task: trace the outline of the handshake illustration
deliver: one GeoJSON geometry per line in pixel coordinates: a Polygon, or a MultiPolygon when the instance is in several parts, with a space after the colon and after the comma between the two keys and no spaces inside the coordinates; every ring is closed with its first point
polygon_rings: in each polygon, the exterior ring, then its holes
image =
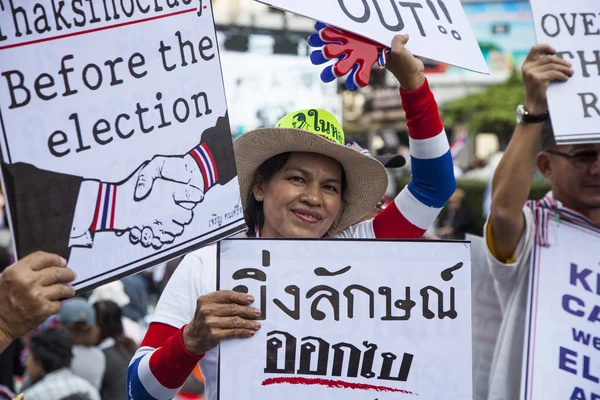
{"type": "MultiPolygon", "coordinates": [[[[140,243],[144,247],[152,246],[157,249],[168,243],[172,243],[176,237],[182,234],[185,226],[193,220],[193,210],[197,204],[203,201],[206,188],[203,175],[198,165],[191,155],[187,154],[183,157],[172,157],[156,156],[149,162],[138,169],[137,174],[132,175],[124,184],[123,200],[116,202],[122,206],[120,213],[118,207],[116,218],[121,216],[125,230],[129,232],[129,238],[132,244],[140,243]]],[[[117,234],[123,234],[124,230],[119,230],[117,234]]]]}
{"type": "Polygon", "coordinates": [[[218,172],[213,155],[207,145],[200,145],[185,155],[167,156],[157,155],[137,168],[129,177],[118,183],[108,183],[93,181],[84,181],[77,203],[70,239],[70,246],[91,247],[93,242],[92,233],[113,230],[119,237],[127,233],[131,243],[158,249],[165,245],[173,242],[175,238],[183,234],[185,226],[193,220],[195,206],[202,202],[208,189],[218,182],[218,172]]]}

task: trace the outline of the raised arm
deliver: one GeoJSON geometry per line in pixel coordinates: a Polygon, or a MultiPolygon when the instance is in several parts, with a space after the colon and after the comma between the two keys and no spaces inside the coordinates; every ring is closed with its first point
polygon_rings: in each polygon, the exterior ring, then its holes
{"type": "Polygon", "coordinates": [[[412,178],[409,184],[388,207],[373,220],[373,231],[376,238],[420,238],[433,222],[456,188],[452,159],[447,138],[441,122],[436,102],[425,78],[423,63],[412,55],[406,48],[407,36],[399,35],[394,40],[387,67],[399,81],[401,88],[400,92],[409,130],[412,178]]]}
{"type": "MultiPolygon", "coordinates": [[[[512,258],[525,228],[525,221],[522,209],[528,198],[533,179],[536,162],[536,157],[540,144],[541,123],[518,123],[509,144],[495,172],[492,185],[492,199],[490,216],[491,234],[494,246],[494,254],[500,261],[505,262],[512,258]]],[[[556,51],[547,45],[537,45],[531,49],[522,69],[523,80],[526,93],[524,109],[530,114],[537,115],[547,113],[546,91],[551,81],[566,81],[572,73],[569,63],[555,56],[556,51]]]]}

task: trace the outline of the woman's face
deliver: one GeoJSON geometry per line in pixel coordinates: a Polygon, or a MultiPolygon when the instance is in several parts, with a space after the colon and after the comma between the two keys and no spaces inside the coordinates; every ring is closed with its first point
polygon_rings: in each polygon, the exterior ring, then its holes
{"type": "Polygon", "coordinates": [[[342,182],[342,166],[334,159],[315,153],[292,153],[286,165],[276,173],[269,181],[255,185],[252,192],[257,200],[263,202],[265,221],[260,236],[271,238],[319,238],[325,235],[332,225],[341,208],[342,182]]]}

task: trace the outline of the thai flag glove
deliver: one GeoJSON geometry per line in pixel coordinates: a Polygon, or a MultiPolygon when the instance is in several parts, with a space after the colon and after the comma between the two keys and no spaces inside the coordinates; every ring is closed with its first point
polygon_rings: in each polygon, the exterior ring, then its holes
{"type": "Polygon", "coordinates": [[[312,34],[307,41],[311,47],[322,47],[312,52],[310,58],[314,65],[322,65],[336,58],[336,62],[326,67],[321,74],[322,81],[327,83],[346,75],[345,85],[348,90],[355,91],[360,87],[365,87],[369,83],[372,66],[377,62],[381,68],[385,65],[388,48],[384,46],[369,40],[337,28],[330,27],[323,23],[317,22],[314,28],[319,32],[312,34]]]}

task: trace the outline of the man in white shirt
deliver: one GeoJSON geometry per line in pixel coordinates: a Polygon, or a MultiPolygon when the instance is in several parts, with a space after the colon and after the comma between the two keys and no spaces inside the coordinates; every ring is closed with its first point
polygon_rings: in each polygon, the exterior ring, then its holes
{"type": "Polygon", "coordinates": [[[549,117],[546,99],[546,92],[550,82],[565,82],[573,73],[570,63],[556,56],[556,51],[548,45],[537,45],[532,48],[523,66],[523,80],[526,93],[524,106],[519,106],[517,113],[518,123],[508,147],[495,173],[493,181],[491,211],[485,230],[489,262],[503,314],[503,318],[496,346],[490,375],[489,400],[516,400],[520,397],[521,372],[524,349],[524,335],[531,251],[536,241],[545,246],[544,233],[539,216],[551,211],[561,217],[574,219],[574,223],[600,228],[600,144],[574,145],[556,145],[549,117]],[[542,200],[525,204],[528,198],[536,166],[550,182],[552,190],[542,200]]]}

